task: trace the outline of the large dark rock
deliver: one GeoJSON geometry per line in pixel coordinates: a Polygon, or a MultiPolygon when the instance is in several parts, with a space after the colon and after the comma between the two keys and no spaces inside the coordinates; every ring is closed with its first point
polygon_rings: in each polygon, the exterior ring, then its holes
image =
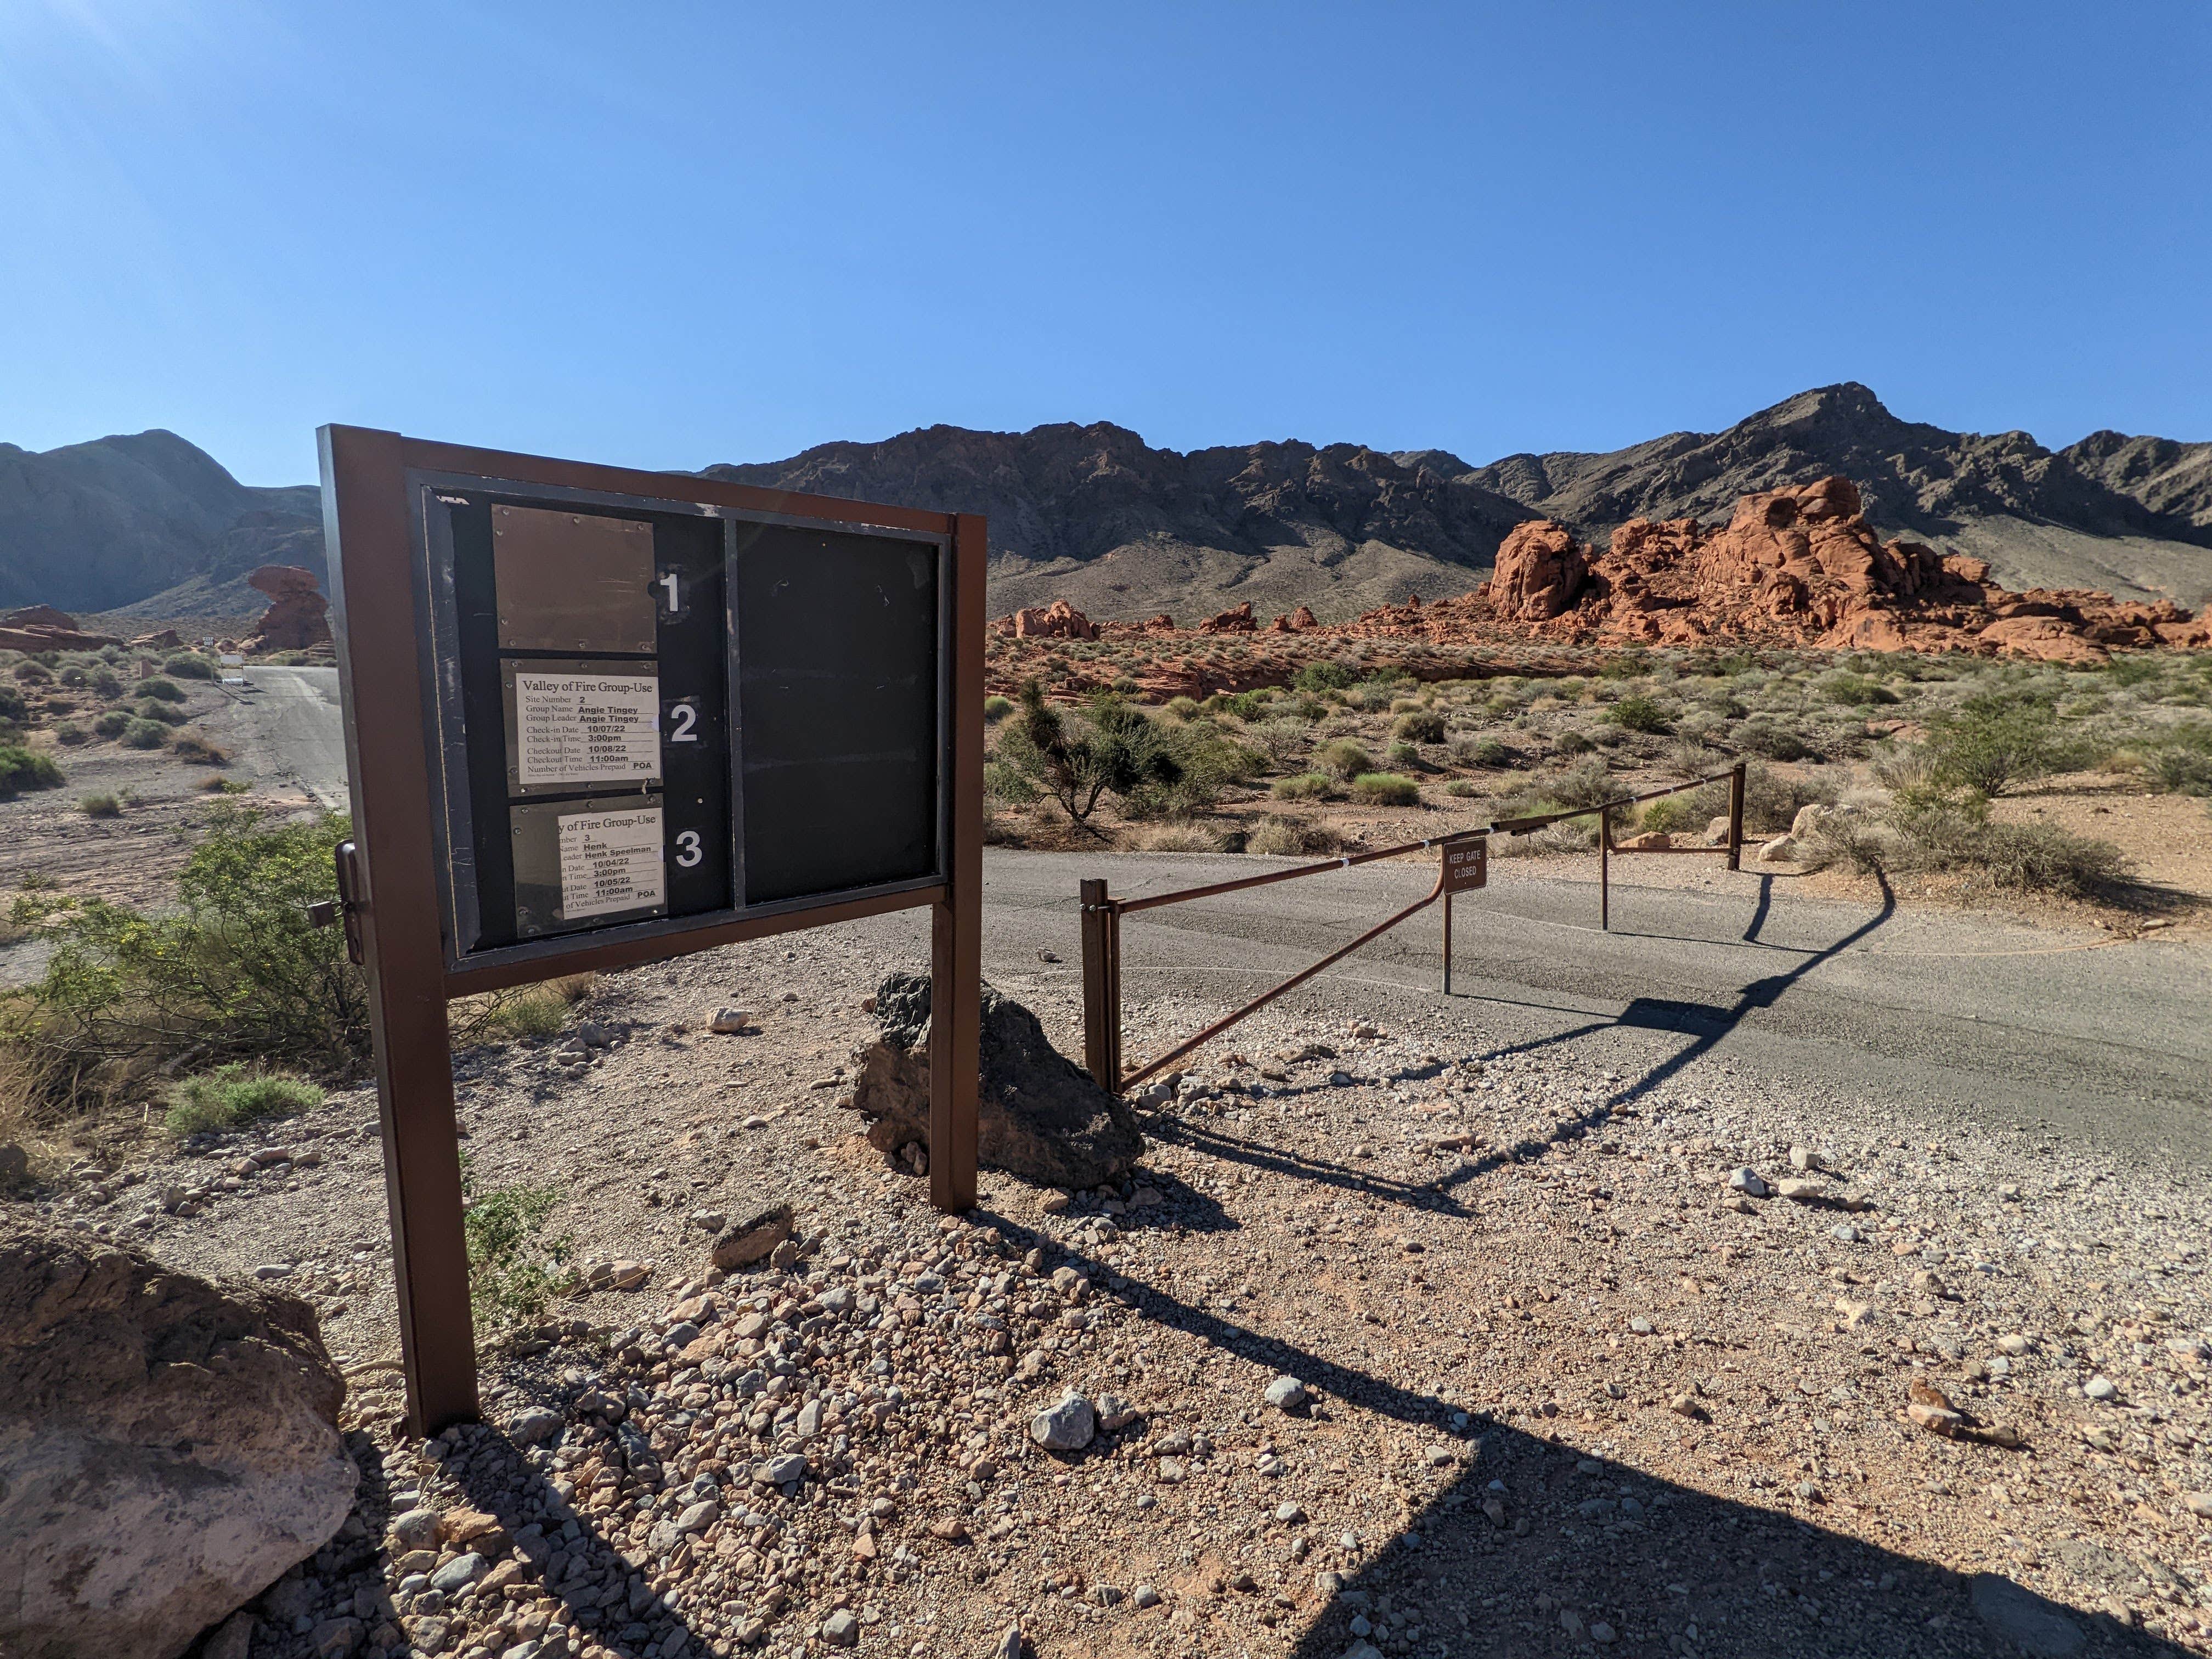
{"type": "Polygon", "coordinates": [[[357,1475],[336,1427],[343,1382],[321,1345],[313,1310],[301,1299],[248,1284],[222,1285],[166,1269],[143,1252],[46,1223],[19,1207],[0,1208],[0,1652],[15,1659],[167,1659],[329,1540],[349,1513],[357,1475]]]}
{"type": "MultiPolygon", "coordinates": [[[[979,1157],[982,1164],[1041,1184],[1073,1188],[1094,1186],[1122,1175],[1141,1156],[1145,1146],[1130,1109],[1052,1047],[1034,1012],[987,985],[983,986],[980,1049],[979,1157]]],[[[884,979],[876,998],[882,1036],[857,1053],[859,1073],[854,1092],[844,1103],[871,1121],[867,1138],[880,1151],[896,1156],[909,1145],[928,1147],[930,979],[924,975],[898,972],[884,979]]]]}

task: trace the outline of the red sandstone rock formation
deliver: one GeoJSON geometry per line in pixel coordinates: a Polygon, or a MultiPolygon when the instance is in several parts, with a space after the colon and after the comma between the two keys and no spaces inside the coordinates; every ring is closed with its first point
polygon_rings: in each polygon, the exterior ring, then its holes
{"type": "Polygon", "coordinates": [[[272,603],[245,643],[248,649],[261,651],[301,650],[331,641],[326,615],[327,603],[311,572],[294,566],[261,566],[248,579],[248,586],[269,596],[272,603]]]}
{"type": "Polygon", "coordinates": [[[1098,637],[1097,626],[1065,599],[1059,599],[1042,608],[1024,608],[991,624],[1000,633],[1024,638],[1065,638],[1091,640],[1098,637]]]}
{"type": "Polygon", "coordinates": [[[0,647],[28,653],[97,649],[123,643],[118,637],[81,630],[76,618],[51,606],[33,605],[0,615],[0,647]]]}
{"type": "Polygon", "coordinates": [[[1257,630],[1251,602],[1246,601],[1200,623],[1198,631],[1206,634],[1250,633],[1257,630]]]}
{"type": "Polygon", "coordinates": [[[1567,526],[1552,520],[1534,520],[1516,526],[1501,544],[1487,592],[1498,616],[1505,619],[1540,621],[1557,617],[1572,605],[1584,586],[1587,571],[1585,551],[1574,539],[1567,526]]]}

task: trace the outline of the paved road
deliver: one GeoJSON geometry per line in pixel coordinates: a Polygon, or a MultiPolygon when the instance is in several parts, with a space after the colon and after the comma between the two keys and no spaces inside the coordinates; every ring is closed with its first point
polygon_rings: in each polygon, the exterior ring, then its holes
{"type": "MultiPolygon", "coordinates": [[[[1765,1082],[1840,1104],[1874,1097],[1917,1110],[2062,1131],[2070,1139],[2207,1164],[2212,1154],[2212,947],[2172,940],[2112,943],[2094,928],[2053,929],[1942,911],[1847,904],[1800,896],[1791,878],[1714,870],[1688,888],[1615,884],[1613,933],[1596,932],[1594,884],[1497,860],[1490,889],[1460,902],[1453,998],[1437,996],[1438,926],[1424,915],[1300,991],[1291,1004],[1335,1019],[1364,1012],[1431,1020],[1479,1048],[1569,1046],[1656,1080],[1689,1066],[1745,1068],[1765,1082]]],[[[1432,872],[1408,863],[1372,866],[1130,917],[1123,931],[1133,1058],[1152,1051],[1146,1002],[1177,995],[1226,1006],[1255,995],[1427,890],[1432,872]]],[[[1226,857],[994,853],[987,860],[986,969],[1001,983],[1064,1008],[1079,991],[1074,890],[1081,875],[1103,875],[1127,896],[1251,874],[1261,861],[1226,857]]],[[[343,807],[346,774],[333,669],[255,668],[230,732],[247,766],[343,807]]],[[[1188,1009],[1159,1010],[1158,1033],[1194,1030],[1188,1009]]]]}
{"type": "MultiPolygon", "coordinates": [[[[1614,883],[1613,933],[1597,932],[1595,881],[1533,874],[1500,860],[1485,892],[1458,901],[1453,997],[1438,996],[1439,921],[1425,913],[1296,994],[1292,1004],[1331,1015],[1433,1020],[1479,1048],[1568,1047],[1654,1083],[1695,1063],[1705,1087],[1724,1087],[1730,1071],[1815,1100],[1880,1101],[1918,1115],[2060,1132],[2069,1140],[2212,1164],[2212,948],[2173,940],[2111,943],[2095,928],[2051,929],[1959,913],[1841,903],[1797,896],[1791,878],[1717,870],[1687,890],[1614,883]]],[[[1426,890],[1434,872],[1407,864],[1369,866],[1130,917],[1124,923],[1125,990],[1135,1019],[1149,999],[1188,993],[1229,1005],[1260,993],[1426,890]]],[[[1079,961],[1072,895],[1079,875],[1103,875],[1126,896],[1253,873],[1250,859],[993,854],[987,865],[987,969],[1036,979],[1037,948],[1079,961]]],[[[1179,1008],[1157,1042],[1132,1038],[1132,1062],[1197,1024],[1179,1008]]]]}
{"type": "Polygon", "coordinates": [[[346,758],[335,667],[280,667],[258,665],[247,669],[246,686],[226,688],[236,697],[234,708],[221,720],[206,722],[233,750],[243,772],[300,787],[324,806],[342,811],[348,802],[346,758]]]}

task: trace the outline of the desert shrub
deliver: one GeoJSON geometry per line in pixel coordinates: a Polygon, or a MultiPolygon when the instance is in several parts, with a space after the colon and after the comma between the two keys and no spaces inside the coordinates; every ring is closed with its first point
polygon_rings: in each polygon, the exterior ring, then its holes
{"type": "Polygon", "coordinates": [[[125,695],[125,684],[122,678],[107,666],[102,665],[93,670],[89,677],[91,689],[102,698],[115,698],[125,695]]]}
{"type": "Polygon", "coordinates": [[[1745,750],[1777,762],[1791,762],[1807,757],[1812,751],[1796,733],[1765,719],[1754,718],[1745,721],[1737,730],[1736,740],[1745,750]]]}
{"type": "Polygon", "coordinates": [[[59,787],[64,780],[62,772],[50,757],[18,745],[0,746],[0,799],[9,799],[20,793],[59,787]]]}
{"type": "Polygon", "coordinates": [[[1875,681],[1848,670],[1838,670],[1822,677],[1814,683],[1815,689],[1830,702],[1846,707],[1863,707],[1896,704],[1899,701],[1897,695],[1875,681]]]}
{"type": "Polygon", "coordinates": [[[1219,840],[1213,833],[1195,825],[1170,824],[1146,831],[1140,842],[1140,850],[1172,853],[1211,853],[1223,850],[1219,840]]]}
{"type": "Polygon", "coordinates": [[[1208,701],[1207,708],[1216,708],[1247,723],[1258,720],[1266,711],[1274,695],[1271,688],[1249,690],[1234,694],[1218,694],[1208,701]]]}
{"type": "Polygon", "coordinates": [[[1279,767],[1290,764],[1305,746],[1309,738],[1307,725],[1297,719],[1276,718],[1254,723],[1246,728],[1246,736],[1258,745],[1272,764],[1279,767]]]}
{"type": "MultiPolygon", "coordinates": [[[[1823,769],[1802,775],[1783,775],[1762,765],[1753,764],[1747,767],[1745,793],[1745,821],[1747,833],[1772,834],[1790,828],[1799,810],[1809,804],[1833,805],[1840,789],[1837,779],[1823,769]]],[[[1695,797],[1703,803],[1718,802],[1711,807],[1713,816],[1726,810],[1725,785],[1710,786],[1711,793],[1695,797]]]]}
{"type": "Polygon", "coordinates": [[[250,793],[252,785],[246,781],[219,775],[204,779],[198,787],[202,793],[223,795],[234,795],[250,793]]]}
{"type": "Polygon", "coordinates": [[[161,721],[131,716],[126,721],[119,735],[124,746],[137,750],[150,750],[161,748],[168,741],[169,728],[161,721]]]}
{"type": "Polygon", "coordinates": [[[104,713],[94,721],[92,729],[96,735],[104,738],[115,738],[122,736],[134,718],[126,710],[112,709],[104,713]]]}
{"type": "Polygon", "coordinates": [[[1199,705],[1195,700],[1187,695],[1171,697],[1164,707],[1164,712],[1179,720],[1188,720],[1199,714],[1199,705]]]}
{"type": "Polygon", "coordinates": [[[367,1002],[361,975],[347,960],[342,929],[312,929],[304,908],[336,896],[332,848],[350,832],[346,819],[334,816],[272,824],[245,807],[221,803],[210,809],[207,832],[182,866],[174,905],[157,914],[45,890],[19,895],[10,914],[52,945],[45,975],[31,991],[35,1025],[25,1039],[64,1060],[73,1079],[102,1066],[122,1072],[187,1052],[222,1063],[235,1059],[295,1064],[313,1071],[345,1067],[368,1054],[367,1002]]]}
{"type": "Polygon", "coordinates": [[[183,709],[174,705],[148,700],[138,704],[135,711],[137,718],[169,726],[181,726],[190,718],[183,709]]]}
{"type": "Polygon", "coordinates": [[[1387,746],[1384,759],[1391,765],[1401,768],[1418,768],[1423,764],[1419,749],[1413,744],[1396,740],[1387,746]]]}
{"type": "Polygon", "coordinates": [[[1110,794],[1126,800],[1142,793],[1165,791],[1182,781],[1182,768],[1158,726],[1120,696],[1109,692],[1092,696],[1081,717],[1072,718],[1045,701],[1040,684],[1033,678],[1022,687],[1019,713],[1010,720],[994,751],[994,788],[1002,799],[1047,797],[1060,805],[1073,823],[1085,826],[1102,800],[1110,794]]]}
{"type": "Polygon", "coordinates": [[[1996,692],[1977,695],[1930,720],[1929,742],[1937,777],[1988,796],[2001,794],[2008,785],[2048,775],[2062,763],[2061,746],[2055,740],[2051,704],[2038,697],[1996,692]]]}
{"type": "Polygon", "coordinates": [[[36,661],[26,660],[16,665],[13,671],[14,677],[19,683],[27,685],[44,685],[52,684],[54,676],[50,670],[36,661]]]}
{"type": "Polygon", "coordinates": [[[1270,856],[1293,856],[1322,854],[1334,851],[1340,843],[1335,833],[1323,826],[1307,824],[1271,815],[1261,818],[1249,834],[1245,849],[1250,854],[1270,856]]]}
{"type": "Polygon", "coordinates": [[[1672,726],[1665,710],[1656,701],[1641,694],[1630,694],[1620,698],[1611,705],[1605,718],[1624,730],[1646,734],[1664,734],[1671,732],[1672,726]]]}
{"type": "Polygon", "coordinates": [[[82,665],[71,664],[64,667],[57,676],[58,684],[68,689],[79,690],[86,688],[89,683],[89,673],[82,665]]]}
{"type": "Polygon", "coordinates": [[[2172,729],[2142,755],[2142,774],[2153,788],[2162,792],[2212,798],[2212,725],[2194,720],[2172,729]]]}
{"type": "Polygon", "coordinates": [[[187,763],[216,766],[226,765],[231,757],[228,752],[196,732],[179,732],[172,745],[172,754],[187,763]]]}
{"type": "Polygon", "coordinates": [[[486,1188],[477,1179],[472,1159],[465,1152],[461,1165],[465,1234],[469,1265],[471,1307],[480,1344],[490,1345],[542,1320],[554,1298],[572,1286],[573,1241],[567,1233],[548,1237],[546,1224],[562,1194],[556,1187],[520,1184],[486,1188]]]}
{"type": "Polygon", "coordinates": [[[65,747],[78,747],[89,741],[92,735],[86,728],[73,722],[64,722],[53,727],[53,737],[56,743],[65,747]]]}
{"type": "Polygon", "coordinates": [[[1444,793],[1449,796],[1458,799],[1466,799],[1478,796],[1482,793],[1481,787],[1470,779],[1455,779],[1444,785],[1444,793]]]}
{"type": "Polygon", "coordinates": [[[2127,872],[2124,859],[2113,845],[2045,824],[2011,824],[1991,822],[1986,797],[1973,790],[1954,787],[1903,791],[1891,805],[1866,821],[1831,813],[1813,834],[1807,851],[1814,865],[1843,862],[1861,869],[1904,872],[1960,872],[1994,890],[2089,897],[2122,880],[2127,872]]]}
{"type": "Polygon", "coordinates": [[[1357,678],[1352,670],[1343,664],[1334,662],[1315,662],[1308,665],[1298,672],[1291,683],[1296,690],[1310,694],[1346,690],[1354,684],[1357,678]]]}
{"type": "Polygon", "coordinates": [[[571,1012],[596,982],[596,975],[584,972],[530,985],[459,999],[449,1005],[453,1044],[457,1048],[487,1042],[552,1036],[562,1030],[571,1012]]]}
{"type": "Polygon", "coordinates": [[[1510,763],[1513,753],[1503,742],[1493,737],[1455,740],[1450,750],[1454,763],[1462,765],[1495,768],[1510,763]]]}
{"type": "Polygon", "coordinates": [[[986,725],[994,725],[1002,720],[1014,710],[1015,705],[1012,701],[1002,696],[994,695],[986,698],[983,711],[986,725]]]}
{"type": "Polygon", "coordinates": [[[1393,735],[1401,741],[1411,744],[1436,744],[1444,742],[1447,734],[1445,717],[1442,712],[1435,709],[1410,710],[1401,715],[1394,724],[1393,735]]]}
{"type": "Polygon", "coordinates": [[[0,683],[0,722],[19,724],[28,719],[28,704],[23,695],[13,686],[0,683]]]}
{"type": "Polygon", "coordinates": [[[1674,833],[1693,828],[1701,828],[1717,814],[1699,812],[1694,796],[1698,792],[1667,796],[1647,804],[1642,814],[1638,825],[1644,830],[1674,833]]]}
{"type": "Polygon", "coordinates": [[[185,700],[185,693],[171,680],[159,677],[143,681],[137,690],[142,697],[164,702],[180,702],[185,700]]]}
{"type": "Polygon", "coordinates": [[[121,802],[112,793],[98,793],[82,797],[78,804],[79,810],[90,818],[112,818],[120,816],[121,802]]]}
{"type": "Polygon", "coordinates": [[[1574,728],[1567,728],[1558,734],[1554,744],[1559,753],[1571,757],[1590,753],[1595,746],[1589,736],[1574,728]]]}
{"type": "Polygon", "coordinates": [[[1370,772],[1361,774],[1352,779],[1350,789],[1353,798],[1364,803],[1374,805],[1418,805],[1420,799],[1419,787],[1414,780],[1396,774],[1370,772]]]}
{"type": "Polygon", "coordinates": [[[323,1089],[307,1079],[286,1073],[255,1071],[242,1062],[233,1062],[172,1086],[162,1125],[170,1134],[181,1138],[197,1133],[236,1127],[268,1119],[293,1115],[322,1103],[323,1089]]]}
{"type": "Polygon", "coordinates": [[[1326,773],[1313,771],[1277,780],[1271,787],[1271,793],[1277,799],[1323,799],[1334,798],[1340,792],[1338,780],[1326,773]]]}
{"type": "Polygon", "coordinates": [[[1936,757],[1926,745],[1900,741],[1890,741],[1876,744],[1869,756],[1869,769],[1877,782],[1891,790],[1924,788],[1936,782],[1936,757]]]}
{"type": "Polygon", "coordinates": [[[1321,745],[1315,752],[1313,758],[1316,767],[1346,780],[1375,769],[1374,760],[1359,744],[1350,738],[1339,738],[1321,745]]]}
{"type": "Polygon", "coordinates": [[[200,680],[213,680],[216,677],[216,665],[205,657],[191,654],[170,657],[162,665],[165,673],[177,678],[200,680]]]}

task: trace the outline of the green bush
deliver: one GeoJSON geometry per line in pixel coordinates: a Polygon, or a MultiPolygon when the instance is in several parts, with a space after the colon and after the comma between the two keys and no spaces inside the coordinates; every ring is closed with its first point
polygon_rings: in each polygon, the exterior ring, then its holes
{"type": "Polygon", "coordinates": [[[1674,833],[1694,828],[1700,828],[1716,815],[1699,812],[1695,798],[1697,791],[1663,797],[1647,805],[1638,823],[1643,830],[1674,833]]]}
{"type": "Polygon", "coordinates": [[[1271,856],[1294,856],[1322,854],[1334,851],[1339,844],[1337,835],[1322,826],[1309,825],[1273,816],[1264,817],[1249,832],[1244,851],[1251,854],[1271,856]]]}
{"type": "Polygon", "coordinates": [[[1385,759],[1390,765],[1404,768],[1417,768],[1424,764],[1419,750],[1413,744],[1396,740],[1388,746],[1385,752],[1385,759]]]}
{"type": "Polygon", "coordinates": [[[182,866],[174,904],[157,913],[45,890],[19,895],[11,917],[52,945],[45,976],[31,992],[36,1028],[27,1037],[77,1072],[104,1066],[129,1069],[189,1052],[220,1063],[234,1060],[293,1064],[314,1072],[348,1066],[366,1058],[370,1042],[362,976],[347,960],[342,929],[310,927],[305,907],[336,897],[332,849],[350,830],[342,817],[270,823],[246,806],[222,801],[209,807],[206,834],[182,866]]]}
{"type": "Polygon", "coordinates": [[[78,747],[89,741],[91,734],[83,727],[73,722],[65,721],[53,727],[53,737],[56,743],[65,747],[78,747]]]}
{"type": "Polygon", "coordinates": [[[1348,666],[1337,662],[1314,662],[1300,670],[1292,681],[1293,687],[1299,691],[1313,694],[1346,690],[1356,683],[1357,677],[1348,666]]]}
{"type": "Polygon", "coordinates": [[[169,1133],[180,1138],[197,1133],[236,1127],[268,1119],[293,1115],[322,1103],[325,1091],[312,1082],[287,1073],[257,1072],[243,1062],[232,1062],[208,1073],[186,1079],[171,1088],[163,1126],[169,1133]]]}
{"type": "Polygon", "coordinates": [[[168,726],[175,726],[183,725],[190,717],[182,708],[172,704],[149,699],[140,703],[135,712],[139,720],[157,723],[168,726]]]}
{"type": "Polygon", "coordinates": [[[19,683],[27,685],[44,685],[52,684],[54,676],[52,672],[35,661],[27,660],[16,665],[13,672],[14,677],[19,683]]]}
{"type": "Polygon", "coordinates": [[[1996,890],[2091,897],[2124,880],[2126,863],[2115,846],[2045,824],[2010,824],[1991,822],[1986,798],[1971,789],[1936,787],[1901,792],[1893,805],[1869,825],[1831,817],[1824,821],[1809,849],[1814,863],[1845,862],[1862,869],[1906,872],[1960,872],[1996,890]]]}
{"type": "Polygon", "coordinates": [[[216,766],[227,765],[230,758],[230,753],[196,732],[179,732],[172,745],[172,752],[178,758],[188,763],[216,766]]]}
{"type": "Polygon", "coordinates": [[[92,729],[96,735],[104,738],[115,738],[122,736],[130,726],[133,718],[127,710],[112,709],[102,714],[94,721],[92,729]]]}
{"type": "Polygon", "coordinates": [[[1339,738],[1317,747],[1313,757],[1316,767],[1346,780],[1375,769],[1374,760],[1359,744],[1351,738],[1339,738]]]}
{"type": "Polygon", "coordinates": [[[1279,799],[1323,799],[1334,798],[1340,792],[1339,781],[1328,774],[1315,771],[1276,780],[1271,787],[1271,793],[1279,799]]]}
{"type": "Polygon", "coordinates": [[[169,739],[169,728],[161,721],[135,717],[128,719],[120,735],[124,746],[137,750],[152,750],[162,747],[169,739]]]}
{"type": "Polygon", "coordinates": [[[1445,741],[1447,731],[1445,717],[1442,712],[1435,709],[1422,709],[1405,713],[1395,723],[1392,734],[1401,741],[1410,744],[1437,744],[1445,741]]]}
{"type": "Polygon", "coordinates": [[[165,702],[182,702],[187,695],[170,679],[155,678],[142,682],[137,690],[142,697],[165,702]]]}
{"type": "Polygon", "coordinates": [[[1046,702],[1040,682],[1032,678],[1022,687],[1019,714],[1010,720],[994,751],[989,782],[995,795],[1010,801],[1048,798],[1060,806],[1072,822],[1085,828],[1101,801],[1110,794],[1127,802],[1144,793],[1164,791],[1182,781],[1183,769],[1159,726],[1115,693],[1094,694],[1079,719],[1046,702]]]}
{"type": "Polygon", "coordinates": [[[112,818],[120,816],[121,804],[116,796],[109,793],[84,796],[78,804],[80,810],[88,817],[97,818],[112,818]]]}
{"type": "Polygon", "coordinates": [[[20,724],[28,718],[28,704],[23,695],[12,685],[0,684],[0,722],[20,724]]]}
{"type": "Polygon", "coordinates": [[[21,746],[0,746],[0,799],[11,799],[20,792],[58,787],[64,781],[61,770],[49,757],[21,746]]]}
{"type": "Polygon", "coordinates": [[[2047,775],[2060,764],[2061,749],[2053,729],[2055,716],[2050,702],[2041,698],[1987,692],[1968,699],[1929,721],[1929,745],[1937,777],[1989,796],[1999,795],[2008,785],[2047,775]]]}
{"type": "Polygon", "coordinates": [[[2142,770],[2146,781],[2160,792],[2212,798],[2212,725],[2194,720],[2170,731],[2159,744],[2144,754],[2142,770]]]}
{"type": "Polygon", "coordinates": [[[96,694],[104,698],[115,698],[125,695],[125,681],[110,668],[104,665],[94,670],[90,676],[90,685],[96,694]]]}
{"type": "Polygon", "coordinates": [[[1669,733],[1673,728],[1664,709],[1656,701],[1640,694],[1632,694],[1620,698],[1611,705],[1605,717],[1612,723],[1627,731],[1654,735],[1669,733]]]}
{"type": "Polygon", "coordinates": [[[205,681],[215,679],[216,665],[204,657],[197,655],[179,655],[167,659],[162,665],[165,673],[179,678],[205,681]]]}
{"type": "Polygon", "coordinates": [[[1787,763],[1803,759],[1813,752],[1797,734],[1766,720],[1755,718],[1746,721],[1737,731],[1737,741],[1744,750],[1777,762],[1787,763]]]}
{"type": "Polygon", "coordinates": [[[1208,701],[1207,706],[1228,714],[1241,721],[1249,723],[1259,719],[1266,713],[1275,695],[1272,688],[1263,688],[1232,694],[1218,694],[1208,701]]]}
{"type": "Polygon", "coordinates": [[[1358,775],[1352,781],[1351,792],[1355,799],[1367,804],[1395,805],[1413,805],[1419,803],[1419,786],[1414,780],[1395,774],[1370,772],[1358,775]]]}
{"type": "Polygon", "coordinates": [[[1815,682],[1815,688],[1831,702],[1847,707],[1862,707],[1896,704],[1899,700],[1894,692],[1863,675],[1845,670],[1838,670],[1822,677],[1815,682]]]}
{"type": "Polygon", "coordinates": [[[1492,769],[1510,764],[1513,752],[1498,738],[1486,736],[1470,740],[1462,740],[1454,744],[1451,756],[1456,763],[1492,769]]]}
{"type": "Polygon", "coordinates": [[[1465,779],[1455,779],[1445,785],[1444,793],[1449,796],[1460,799],[1472,798],[1481,794],[1481,787],[1472,781],[1465,779]]]}
{"type": "Polygon", "coordinates": [[[476,1178],[472,1160],[464,1153],[461,1166],[465,1243],[470,1269],[470,1295],[479,1343],[488,1346],[542,1320],[553,1298],[572,1286],[574,1276],[568,1266],[574,1248],[568,1235],[546,1236],[546,1222],[562,1194],[556,1187],[520,1185],[483,1188],[476,1178]]]}
{"type": "Polygon", "coordinates": [[[983,712],[986,725],[995,725],[1012,712],[1016,705],[1009,699],[1002,696],[994,695],[986,698],[983,712]]]}
{"type": "Polygon", "coordinates": [[[1568,727],[1559,732],[1555,740],[1555,746],[1560,754],[1571,757],[1587,754],[1592,751],[1595,746],[1591,738],[1581,731],[1568,727]]]}
{"type": "Polygon", "coordinates": [[[1194,698],[1183,694],[1171,698],[1164,706],[1163,712],[1181,720],[1187,720],[1199,714],[1199,705],[1194,698]]]}

